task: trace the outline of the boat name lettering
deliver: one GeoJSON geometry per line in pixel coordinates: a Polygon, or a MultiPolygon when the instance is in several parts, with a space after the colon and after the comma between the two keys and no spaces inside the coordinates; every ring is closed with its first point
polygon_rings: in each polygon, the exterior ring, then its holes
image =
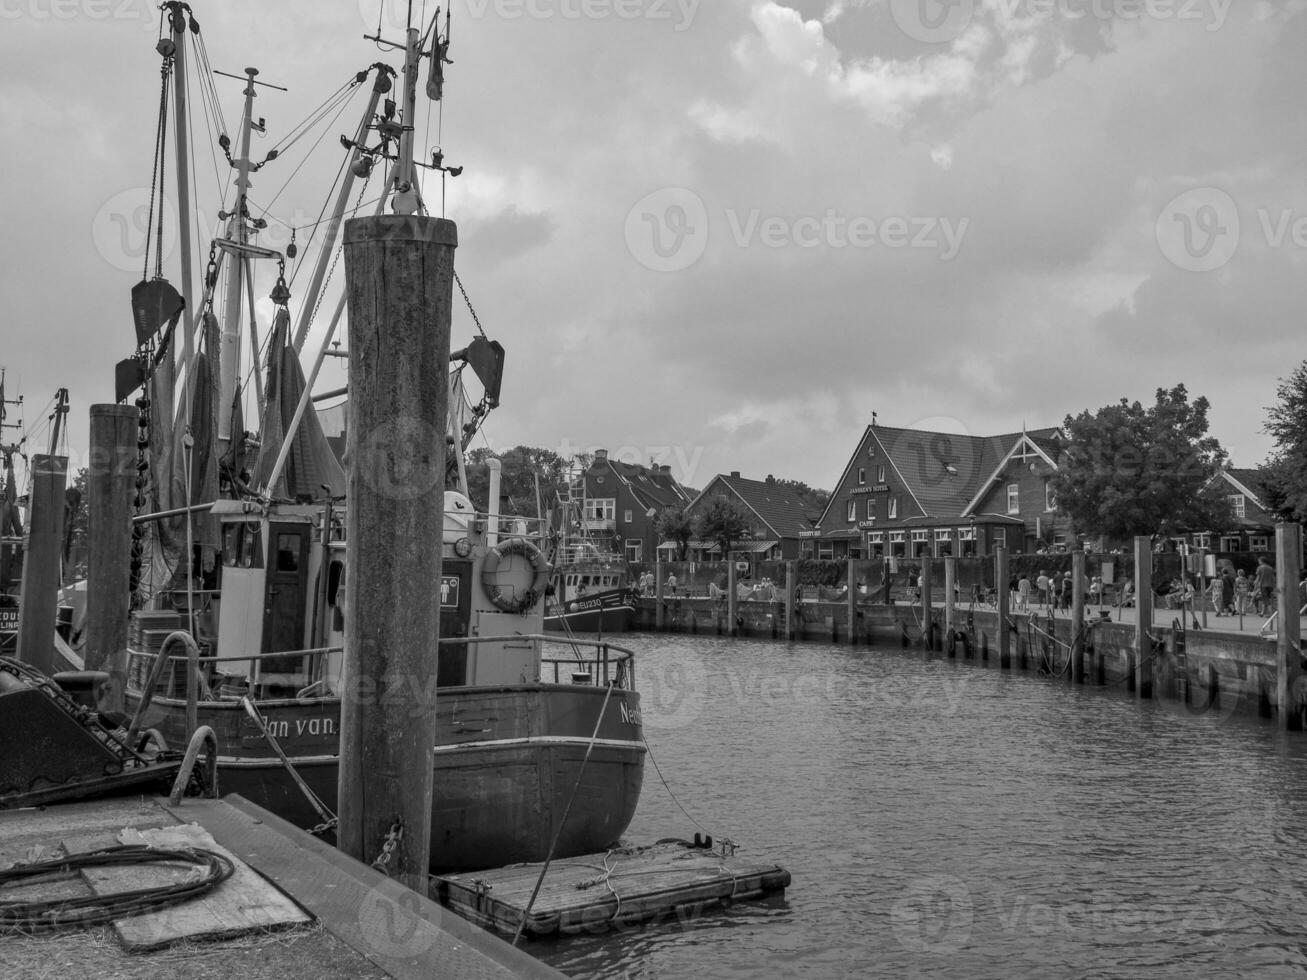
{"type": "Polygon", "coordinates": [[[623,723],[638,726],[642,725],[642,717],[639,707],[631,707],[624,701],[620,703],[620,712],[623,723]]]}
{"type": "Polygon", "coordinates": [[[0,631],[11,632],[17,631],[19,627],[19,610],[16,608],[0,608],[0,631]]]}
{"type": "Polygon", "coordinates": [[[320,736],[337,734],[335,718],[330,717],[287,720],[270,719],[265,722],[268,733],[275,738],[286,738],[293,734],[297,736],[320,736]]]}

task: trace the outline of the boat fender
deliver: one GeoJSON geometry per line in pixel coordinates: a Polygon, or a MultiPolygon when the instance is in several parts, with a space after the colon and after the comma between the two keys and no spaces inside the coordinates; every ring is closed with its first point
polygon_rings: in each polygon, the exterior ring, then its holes
{"type": "Polygon", "coordinates": [[[488,549],[481,573],[482,585],[491,603],[497,608],[509,613],[522,613],[530,610],[545,593],[549,577],[549,565],[538,548],[525,538],[512,537],[488,549]],[[495,576],[503,559],[513,555],[519,555],[527,559],[534,572],[533,581],[523,595],[510,597],[495,583],[495,576]]]}

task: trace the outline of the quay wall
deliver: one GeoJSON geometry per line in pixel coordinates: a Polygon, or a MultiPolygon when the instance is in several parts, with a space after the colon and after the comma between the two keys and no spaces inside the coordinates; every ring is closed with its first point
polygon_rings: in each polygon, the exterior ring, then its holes
{"type": "MultiPolygon", "coordinates": [[[[635,628],[640,630],[859,645],[896,646],[921,650],[923,654],[974,661],[978,666],[1029,671],[1071,679],[1072,622],[1068,614],[1009,613],[1009,663],[999,664],[999,615],[994,609],[955,609],[953,635],[946,632],[944,609],[935,605],[924,624],[920,605],[857,602],[805,601],[796,604],[791,635],[787,635],[785,602],[738,601],[733,624],[724,598],[668,596],[638,600],[635,628]]],[[[1194,713],[1245,714],[1271,719],[1278,713],[1276,649],[1274,642],[1259,636],[1155,625],[1144,641],[1143,690],[1136,690],[1137,629],[1133,623],[1110,622],[1094,610],[1086,610],[1084,684],[1133,692],[1136,697],[1161,699],[1194,713]]],[[[1297,731],[1305,721],[1301,707],[1286,726],[1297,731]]]]}

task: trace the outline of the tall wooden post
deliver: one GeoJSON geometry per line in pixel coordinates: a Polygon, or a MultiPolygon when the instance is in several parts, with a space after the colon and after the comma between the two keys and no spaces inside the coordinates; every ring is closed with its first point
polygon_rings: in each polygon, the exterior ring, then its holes
{"type": "Polygon", "coordinates": [[[787,642],[795,639],[795,609],[797,582],[797,562],[793,560],[787,560],[785,564],[786,577],[785,596],[785,620],[784,635],[787,642]]]}
{"type": "Polygon", "coordinates": [[[1151,683],[1145,678],[1150,678],[1153,667],[1151,660],[1152,642],[1150,638],[1153,622],[1153,591],[1151,585],[1152,542],[1150,536],[1136,536],[1134,540],[1135,590],[1137,625],[1135,644],[1135,692],[1137,698],[1151,697],[1151,683]]]}
{"type": "Polygon", "coordinates": [[[923,644],[926,649],[933,651],[934,647],[932,625],[933,601],[933,560],[931,556],[923,555],[921,561],[921,588],[923,644]]]}
{"type": "Polygon", "coordinates": [[[848,642],[852,645],[856,645],[857,639],[857,592],[855,576],[855,560],[851,558],[847,560],[846,577],[847,592],[846,597],[846,611],[848,627],[848,642]]]}
{"type": "Polygon", "coordinates": [[[45,455],[32,456],[32,486],[29,511],[29,528],[21,586],[19,631],[17,652],[18,658],[48,675],[54,672],[54,633],[59,591],[67,462],[67,457],[45,455]]]}
{"type": "Polygon", "coordinates": [[[128,623],[131,598],[130,578],[131,518],[136,470],[139,409],[132,405],[100,404],[90,407],[90,456],[87,474],[88,518],[88,575],[85,666],[89,670],[103,670],[110,674],[110,687],[101,706],[104,710],[125,711],[128,623]]]}
{"type": "Polygon", "coordinates": [[[1072,609],[1071,632],[1072,637],[1070,674],[1072,683],[1079,684],[1084,683],[1084,663],[1085,645],[1084,641],[1085,617],[1086,558],[1084,550],[1078,550],[1072,553],[1072,609]]]}
{"type": "Polygon", "coordinates": [[[956,618],[957,562],[957,557],[952,555],[944,557],[944,586],[945,590],[944,607],[945,619],[944,623],[946,636],[951,637],[955,630],[956,618]]]}
{"type": "Polygon", "coordinates": [[[1005,540],[995,541],[994,555],[996,583],[995,587],[998,611],[998,666],[1001,670],[1012,666],[1009,618],[1010,591],[1008,587],[1009,573],[1009,559],[1005,540]]]}
{"type": "Polygon", "coordinates": [[[1302,543],[1301,526],[1295,523],[1278,523],[1276,529],[1278,611],[1277,650],[1277,696],[1280,731],[1297,731],[1302,729],[1302,705],[1298,688],[1301,671],[1300,637],[1301,633],[1299,577],[1301,567],[1302,543]]]}
{"type": "Polygon", "coordinates": [[[438,618],[445,479],[453,261],[458,227],[448,220],[408,215],[384,215],[347,220],[343,236],[349,321],[349,386],[351,394],[347,528],[346,694],[343,700],[339,776],[339,847],[365,864],[377,859],[395,822],[402,821],[403,833],[389,860],[388,874],[424,895],[429,864],[436,696],[438,618]]]}
{"type": "Polygon", "coordinates": [[[655,615],[655,630],[660,631],[664,628],[665,622],[664,602],[665,590],[666,566],[660,556],[655,565],[655,598],[656,602],[655,615]]]}
{"type": "Polygon", "coordinates": [[[737,634],[738,608],[737,583],[737,571],[734,561],[727,561],[727,599],[728,635],[734,638],[737,634]]]}

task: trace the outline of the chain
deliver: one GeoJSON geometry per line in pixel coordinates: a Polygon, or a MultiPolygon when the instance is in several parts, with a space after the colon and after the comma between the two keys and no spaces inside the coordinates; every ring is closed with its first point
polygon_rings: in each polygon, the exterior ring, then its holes
{"type": "Polygon", "coordinates": [[[467,306],[479,333],[483,337],[487,337],[475,310],[456,270],[454,272],[454,279],[467,306]]]}
{"type": "Polygon", "coordinates": [[[336,828],[339,822],[337,818],[333,817],[309,829],[310,836],[320,837],[327,832],[336,828]]]}
{"type": "Polygon", "coordinates": [[[380,853],[371,864],[372,868],[384,874],[389,874],[388,865],[393,855],[394,850],[403,837],[403,820],[397,817],[387,834],[380,853]]]}

